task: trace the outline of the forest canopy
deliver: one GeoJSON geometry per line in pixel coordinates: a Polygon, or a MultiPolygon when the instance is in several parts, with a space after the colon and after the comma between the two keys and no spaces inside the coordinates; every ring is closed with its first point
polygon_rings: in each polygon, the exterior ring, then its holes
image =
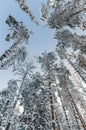
{"type": "MultiPolygon", "coordinates": [[[[1,54],[0,59],[0,72],[7,71],[9,77],[9,69],[10,67],[12,72],[17,78],[12,77],[8,82],[6,87],[0,91],[0,130],[86,130],[86,0],[48,0],[41,3],[39,11],[40,15],[39,20],[35,15],[30,6],[31,3],[27,0],[14,0],[14,1],[22,14],[22,11],[26,17],[29,17],[29,21],[34,25],[28,27],[25,23],[23,18],[19,14],[16,18],[12,13],[7,16],[5,20],[5,23],[8,28],[7,33],[4,39],[6,43],[11,45],[1,54]],[[33,32],[30,28],[37,28],[42,29],[40,24],[42,24],[46,31],[48,29],[54,32],[54,35],[52,32],[52,38],[56,40],[55,49],[52,48],[52,51],[49,51],[46,47],[46,50],[42,52],[39,56],[35,56],[35,58],[30,58],[30,45],[32,44],[30,40],[32,38],[33,32]],[[80,30],[80,32],[77,31],[80,30]]],[[[37,39],[35,39],[36,46],[40,52],[39,44],[37,44],[37,39]]],[[[47,34],[47,41],[51,41],[50,40],[47,34]]],[[[37,30],[33,33],[37,34],[37,30]]],[[[40,35],[38,40],[40,41],[40,35]]],[[[3,88],[3,86],[0,87],[3,88]]]]}

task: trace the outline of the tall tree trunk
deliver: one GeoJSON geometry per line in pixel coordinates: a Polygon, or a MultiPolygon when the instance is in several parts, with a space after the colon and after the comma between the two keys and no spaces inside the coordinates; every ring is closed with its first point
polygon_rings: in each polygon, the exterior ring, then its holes
{"type": "Polygon", "coordinates": [[[86,83],[86,78],[82,75],[84,74],[80,72],[80,71],[75,64],[73,64],[67,56],[66,57],[68,61],[71,65],[76,71],[85,83],[86,83]]]}
{"type": "MultiPolygon", "coordinates": [[[[49,93],[50,97],[49,96],[50,100],[50,106],[52,119],[52,126],[53,130],[56,130],[55,123],[55,116],[53,104],[52,92],[49,93]]],[[[51,82],[49,80],[48,86],[49,84],[50,90],[51,88],[51,82]]]]}
{"type": "Polygon", "coordinates": [[[74,114],[77,125],[78,130],[81,130],[78,119],[77,114],[77,113],[72,102],[71,101],[71,106],[74,114]]]}
{"type": "Polygon", "coordinates": [[[71,101],[71,97],[68,87],[66,85],[66,91],[68,94],[70,101],[70,103],[73,113],[77,126],[78,130],[81,130],[81,128],[79,124],[78,116],[75,108],[73,103],[71,101]]]}
{"type": "MultiPolygon", "coordinates": [[[[71,126],[70,128],[69,118],[68,120],[68,114],[67,116],[65,105],[62,97],[61,94],[60,90],[58,88],[58,94],[60,98],[62,106],[62,108],[64,112],[65,117],[68,129],[69,130],[70,130],[71,126]]],[[[57,87],[58,87],[58,86],[57,85],[57,87]]],[[[63,129],[64,129],[64,128],[63,127],[63,129]]]]}
{"type": "MultiPolygon", "coordinates": [[[[85,123],[82,117],[82,123],[81,120],[79,119],[78,118],[80,114],[78,110],[78,113],[77,114],[76,108],[78,109],[79,108],[75,107],[76,106],[71,94],[70,93],[68,88],[66,85],[65,90],[68,94],[66,95],[70,98],[69,99],[70,104],[68,106],[70,105],[71,109],[70,107],[71,111],[71,114],[73,111],[73,117],[76,122],[76,128],[79,130],[81,130],[81,128],[79,124],[79,121],[80,120],[81,124],[83,124],[83,126],[84,130],[86,130],[84,126],[85,126],[85,123]],[[78,116],[78,114],[79,114],[79,115],[78,116]]],[[[64,111],[65,117],[67,124],[68,128],[69,126],[68,130],[70,129],[70,127],[68,119],[66,112],[65,105],[63,99],[61,95],[61,93],[58,87],[57,83],[56,82],[57,87],[58,95],[60,98],[62,105],[62,107],[64,111]]],[[[75,122],[74,123],[75,125],[75,122]]]]}
{"type": "Polygon", "coordinates": [[[83,118],[78,109],[72,96],[71,93],[70,93],[68,88],[67,87],[68,93],[71,99],[71,103],[72,103],[76,111],[80,121],[84,129],[85,130],[86,130],[86,124],[83,118]]]}

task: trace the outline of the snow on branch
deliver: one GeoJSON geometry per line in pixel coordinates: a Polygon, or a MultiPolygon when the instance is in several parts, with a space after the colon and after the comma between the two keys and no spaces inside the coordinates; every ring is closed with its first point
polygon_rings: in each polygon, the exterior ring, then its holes
{"type": "Polygon", "coordinates": [[[19,5],[22,10],[27,14],[28,14],[31,20],[32,21],[37,25],[39,25],[38,21],[34,18],[36,17],[34,16],[29,8],[26,3],[26,0],[15,0],[19,5]]]}
{"type": "Polygon", "coordinates": [[[7,25],[8,24],[10,32],[11,33],[7,34],[6,39],[6,41],[11,41],[11,39],[14,43],[9,49],[4,52],[5,53],[1,55],[0,58],[0,69],[5,68],[3,67],[7,66],[8,62],[9,64],[11,60],[12,62],[10,63],[14,63],[13,62],[14,59],[19,57],[19,54],[23,56],[22,58],[25,58],[26,54],[26,51],[24,47],[23,46],[23,50],[21,47],[23,43],[28,43],[28,41],[30,37],[30,36],[32,33],[31,31],[27,31],[29,30],[25,27],[27,26],[24,26],[23,22],[20,22],[16,21],[16,20],[13,16],[9,15],[6,21],[7,25]],[[19,49],[20,47],[20,51],[19,49]]]}

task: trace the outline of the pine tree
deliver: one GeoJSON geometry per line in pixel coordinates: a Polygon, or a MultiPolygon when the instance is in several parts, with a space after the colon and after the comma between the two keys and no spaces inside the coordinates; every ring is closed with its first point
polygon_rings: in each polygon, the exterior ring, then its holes
{"type": "Polygon", "coordinates": [[[21,96],[22,93],[21,93],[23,90],[23,86],[24,86],[28,83],[25,81],[29,80],[29,78],[32,72],[32,69],[35,67],[31,64],[33,63],[28,63],[30,64],[23,62],[25,63],[23,63],[18,66],[17,65],[16,74],[20,75],[20,79],[17,81],[20,81],[20,86],[18,87],[19,89],[17,91],[15,99],[12,105],[12,109],[10,111],[10,115],[9,113],[8,119],[6,123],[5,130],[9,130],[15,128],[14,125],[15,118],[17,118],[18,122],[19,121],[18,117],[16,115],[16,107],[18,102],[20,102],[21,96]],[[11,123],[10,121],[11,119],[11,123]]]}
{"type": "Polygon", "coordinates": [[[55,119],[55,115],[54,108],[55,110],[53,99],[53,95],[52,97],[53,93],[54,92],[52,92],[54,88],[52,88],[52,83],[55,81],[53,71],[55,63],[56,58],[54,53],[52,52],[49,53],[45,52],[41,54],[43,55],[41,56],[39,56],[39,62],[41,65],[42,70],[43,68],[45,80],[47,81],[47,86],[50,90],[49,94],[50,106],[52,121],[52,126],[53,130],[56,130],[55,122],[56,124],[55,119]]]}
{"type": "MultiPolygon", "coordinates": [[[[86,83],[86,72],[84,71],[84,77],[82,73],[81,74],[82,68],[85,70],[86,70],[86,65],[85,60],[86,62],[85,51],[86,53],[85,40],[86,42],[85,36],[78,36],[78,34],[74,34],[69,31],[72,27],[72,29],[82,28],[80,29],[85,30],[86,28],[86,22],[85,18],[86,12],[86,2],[81,0],[77,0],[69,1],[63,0],[57,1],[59,0],[54,0],[52,5],[51,8],[48,7],[50,7],[49,4],[46,4],[44,10],[42,11],[41,12],[44,16],[44,11],[46,11],[47,13],[46,12],[45,16],[47,14],[47,18],[45,18],[45,22],[46,21],[48,27],[55,29],[55,37],[58,41],[57,47],[63,50],[62,54],[63,53],[67,52],[66,53],[66,55],[64,54],[62,55],[65,55],[64,57],[68,59],[71,64],[78,73],[85,83],[86,83]],[[68,47],[70,50],[70,48],[72,49],[75,56],[76,62],[74,63],[69,60],[69,57],[67,57],[68,47]],[[50,14],[48,10],[48,12],[46,10],[46,8],[48,8],[50,9],[50,14]],[[81,71],[78,70],[80,69],[81,71]],[[74,52],[75,50],[75,54],[74,52]]],[[[73,55],[71,54],[70,54],[71,56],[73,55]]]]}
{"type": "Polygon", "coordinates": [[[75,62],[77,65],[85,70],[86,69],[85,62],[86,61],[85,58],[86,60],[85,53],[86,53],[85,48],[85,40],[86,42],[85,36],[81,35],[83,36],[79,36],[76,34],[71,33],[69,30],[61,30],[63,31],[58,31],[55,33],[55,37],[58,41],[57,47],[60,48],[58,47],[62,46],[64,51],[64,48],[66,52],[67,51],[67,56],[69,53],[70,58],[73,59],[74,57],[75,62]],[[71,49],[71,50],[73,54],[71,54],[71,53],[66,50],[70,49],[71,49]]]}
{"type": "Polygon", "coordinates": [[[52,13],[50,10],[50,15],[48,15],[47,22],[50,28],[60,29],[61,28],[65,26],[74,27],[79,27],[83,29],[86,29],[86,24],[85,26],[86,22],[85,24],[85,19],[86,5],[85,7],[86,2],[81,0],[78,0],[74,1],[76,0],[70,1],[72,0],[68,1],[64,0],[57,1],[59,0],[54,0],[52,6],[52,13]]]}
{"type": "MultiPolygon", "coordinates": [[[[64,111],[63,113],[65,117],[66,121],[66,125],[65,122],[64,117],[62,117],[63,126],[63,130],[65,128],[69,130],[69,129],[73,130],[72,129],[78,130],[81,129],[81,128],[85,130],[86,127],[85,120],[82,116],[80,112],[80,105],[79,108],[77,106],[79,101],[76,102],[76,98],[73,97],[75,96],[71,96],[75,94],[75,95],[80,93],[81,92],[76,92],[76,90],[74,90],[74,86],[72,81],[69,78],[69,74],[70,74],[68,70],[63,66],[63,64],[62,62],[59,68],[57,66],[57,76],[59,80],[59,88],[57,85],[58,89],[58,94],[60,98],[62,105],[63,111],[64,111]],[[71,88],[73,91],[73,93],[71,93],[71,88]]],[[[82,97],[79,95],[78,95],[81,100],[82,100],[82,97]]],[[[85,113],[85,108],[84,111],[85,113]]]]}
{"type": "Polygon", "coordinates": [[[0,69],[8,68],[9,66],[14,64],[15,66],[15,63],[24,61],[27,55],[27,50],[26,52],[25,44],[28,43],[29,38],[31,33],[33,32],[29,31],[28,30],[24,25],[23,22],[17,22],[15,18],[13,16],[9,15],[6,21],[6,22],[8,25],[10,29],[10,33],[8,34],[7,34],[6,38],[7,39],[5,40],[10,42],[12,39],[13,43],[12,46],[7,50],[2,55],[0,58],[0,69]]]}
{"type": "Polygon", "coordinates": [[[33,90],[33,96],[32,111],[33,111],[32,115],[32,119],[33,129],[38,130],[42,129],[43,130],[47,130],[47,129],[51,130],[51,121],[50,123],[51,119],[49,107],[49,102],[48,97],[49,95],[47,89],[44,85],[42,76],[38,73],[36,73],[32,78],[32,83],[33,87],[32,92],[33,90]]]}
{"type": "Polygon", "coordinates": [[[17,92],[17,88],[18,90],[17,86],[17,82],[14,80],[10,80],[8,83],[8,88],[7,88],[1,92],[0,93],[0,107],[1,105],[0,110],[0,127],[4,127],[3,128],[8,124],[7,122],[9,121],[9,125],[12,120],[10,119],[13,115],[13,110],[12,112],[13,106],[12,108],[14,101],[15,103],[15,99],[17,92]]]}

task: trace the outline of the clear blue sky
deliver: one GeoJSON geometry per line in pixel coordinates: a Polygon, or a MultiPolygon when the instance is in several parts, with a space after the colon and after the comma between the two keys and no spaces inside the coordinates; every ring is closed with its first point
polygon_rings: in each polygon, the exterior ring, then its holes
{"type": "MultiPolygon", "coordinates": [[[[24,13],[19,7],[18,3],[14,0],[1,0],[0,3],[0,31],[1,29],[0,34],[0,55],[2,55],[3,54],[5,50],[9,48],[9,45],[10,47],[12,43],[7,42],[4,40],[6,35],[8,32],[8,27],[5,22],[5,21],[9,14],[10,14],[15,17],[18,21],[23,21],[27,27],[29,29],[33,31],[34,33],[31,37],[29,41],[29,43],[28,47],[29,47],[28,51],[31,58],[34,58],[32,57],[37,56],[41,54],[44,50],[51,51],[55,49],[56,42],[53,38],[53,34],[52,30],[47,28],[46,26],[45,28],[43,23],[41,23],[40,18],[40,14],[39,10],[41,5],[41,3],[46,2],[46,0],[27,0],[27,3],[29,3],[29,6],[31,10],[40,24],[41,25],[37,26],[32,22],[31,23],[30,19],[27,14],[24,13]]],[[[11,69],[7,69],[9,70],[0,70],[0,89],[4,88],[5,86],[6,88],[6,84],[10,78],[11,80],[13,76],[13,75],[11,71],[11,69]]]]}

